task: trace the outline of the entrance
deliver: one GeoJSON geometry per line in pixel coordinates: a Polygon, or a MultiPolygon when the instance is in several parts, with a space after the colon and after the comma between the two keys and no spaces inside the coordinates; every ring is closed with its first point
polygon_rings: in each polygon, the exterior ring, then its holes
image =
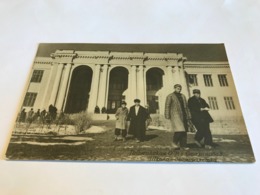
{"type": "Polygon", "coordinates": [[[146,73],[146,80],[147,98],[147,102],[149,106],[149,112],[153,114],[154,113],[158,113],[159,111],[158,95],[157,97],[156,94],[163,86],[163,80],[162,78],[164,74],[163,70],[162,70],[159,68],[150,68],[146,73]]]}
{"type": "Polygon", "coordinates": [[[115,113],[118,107],[120,107],[122,101],[125,101],[124,91],[128,88],[128,71],[126,68],[122,67],[115,67],[117,68],[113,68],[110,73],[109,84],[108,100],[107,107],[107,112],[110,113],[115,113]]]}
{"type": "Polygon", "coordinates": [[[67,99],[65,110],[66,113],[76,113],[87,110],[89,99],[89,93],[91,88],[92,76],[93,72],[91,68],[87,66],[82,65],[74,69],[71,79],[70,86],[67,99]]]}

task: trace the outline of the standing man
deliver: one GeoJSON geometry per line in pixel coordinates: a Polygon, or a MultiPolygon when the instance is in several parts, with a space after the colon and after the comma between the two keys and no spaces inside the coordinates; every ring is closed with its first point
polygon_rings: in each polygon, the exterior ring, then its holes
{"type": "Polygon", "coordinates": [[[148,118],[148,113],[146,109],[140,105],[140,101],[139,99],[135,99],[134,101],[135,105],[131,107],[129,113],[127,117],[127,121],[130,121],[129,132],[127,133],[134,135],[135,139],[136,137],[136,142],[138,142],[138,143],[145,140],[146,122],[146,121],[148,118]]]}
{"type": "Polygon", "coordinates": [[[176,84],[175,86],[174,84],[174,92],[168,95],[166,99],[165,110],[165,118],[170,120],[173,132],[174,132],[173,141],[173,145],[174,149],[183,149],[185,150],[190,149],[186,147],[187,141],[188,120],[190,120],[190,111],[189,113],[186,97],[181,93],[182,87],[180,84],[176,84]]]}
{"type": "Polygon", "coordinates": [[[188,99],[188,106],[190,110],[192,119],[192,123],[196,126],[197,131],[195,135],[195,142],[197,146],[202,147],[201,142],[204,137],[204,140],[205,148],[210,149],[212,148],[213,141],[212,140],[212,135],[210,130],[210,126],[209,124],[214,121],[208,112],[209,110],[209,106],[204,99],[200,97],[202,95],[201,94],[200,90],[194,88],[193,92],[194,96],[188,99]]]}

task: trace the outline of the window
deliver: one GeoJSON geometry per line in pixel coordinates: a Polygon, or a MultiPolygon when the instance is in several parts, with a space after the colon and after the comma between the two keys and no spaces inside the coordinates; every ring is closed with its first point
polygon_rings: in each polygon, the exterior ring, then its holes
{"type": "Polygon", "coordinates": [[[23,103],[23,106],[32,107],[33,107],[34,103],[36,99],[37,93],[33,93],[27,92],[23,103]]]}
{"type": "Polygon", "coordinates": [[[213,86],[212,78],[211,75],[203,75],[204,79],[205,86],[213,86]]]}
{"type": "Polygon", "coordinates": [[[226,106],[227,110],[234,110],[235,108],[234,102],[232,97],[224,97],[224,99],[226,106]]]}
{"type": "Polygon", "coordinates": [[[218,106],[216,97],[208,97],[209,103],[210,108],[213,110],[218,110],[219,109],[218,106]]]}
{"type": "Polygon", "coordinates": [[[226,75],[218,75],[218,79],[219,79],[220,86],[228,86],[227,78],[226,75]]]}
{"type": "Polygon", "coordinates": [[[45,71],[41,70],[34,70],[33,73],[31,80],[31,82],[33,82],[40,83],[42,79],[43,73],[45,71]]]}
{"type": "Polygon", "coordinates": [[[189,84],[193,85],[194,86],[198,86],[197,75],[195,74],[189,74],[188,77],[189,84]]]}

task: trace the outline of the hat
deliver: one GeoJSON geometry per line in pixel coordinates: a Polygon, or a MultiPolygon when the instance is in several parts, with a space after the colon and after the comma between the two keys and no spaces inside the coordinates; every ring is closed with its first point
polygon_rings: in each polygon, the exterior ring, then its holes
{"type": "Polygon", "coordinates": [[[179,84],[175,84],[174,87],[175,88],[180,87],[181,88],[183,87],[179,84]]]}
{"type": "Polygon", "coordinates": [[[197,93],[200,94],[201,93],[199,89],[194,89],[193,92],[193,94],[197,93]]]}
{"type": "Polygon", "coordinates": [[[139,104],[141,102],[140,99],[136,99],[135,98],[134,103],[138,102],[139,104]]]}
{"type": "Polygon", "coordinates": [[[121,104],[122,106],[123,104],[126,105],[128,104],[124,101],[122,101],[121,104]]]}

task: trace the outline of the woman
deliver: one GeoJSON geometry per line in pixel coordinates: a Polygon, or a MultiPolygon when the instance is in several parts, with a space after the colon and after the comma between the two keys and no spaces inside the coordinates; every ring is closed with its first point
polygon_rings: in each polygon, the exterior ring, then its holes
{"type": "Polygon", "coordinates": [[[122,137],[124,142],[125,141],[126,141],[127,130],[126,129],[126,121],[128,113],[128,109],[126,107],[126,102],[123,101],[121,104],[121,107],[118,108],[115,115],[116,119],[115,136],[115,141],[119,140],[120,138],[120,134],[122,137]]]}

